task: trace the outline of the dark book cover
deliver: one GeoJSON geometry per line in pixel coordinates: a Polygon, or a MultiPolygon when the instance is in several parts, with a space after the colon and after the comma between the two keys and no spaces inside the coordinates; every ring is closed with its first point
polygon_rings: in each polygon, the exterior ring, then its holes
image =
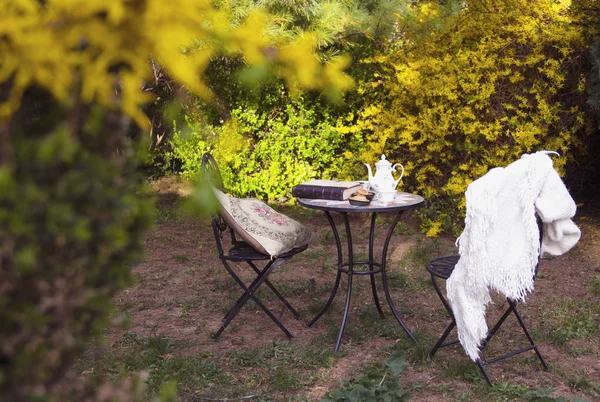
{"type": "Polygon", "coordinates": [[[361,184],[360,182],[342,182],[327,180],[314,180],[294,186],[292,189],[292,196],[297,198],[320,199],[342,201],[348,199],[351,195],[353,193],[360,188],[361,184]]]}

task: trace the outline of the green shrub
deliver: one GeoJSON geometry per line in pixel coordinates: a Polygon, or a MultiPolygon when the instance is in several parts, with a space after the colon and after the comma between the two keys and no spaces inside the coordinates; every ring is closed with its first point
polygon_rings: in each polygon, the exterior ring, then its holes
{"type": "Polygon", "coordinates": [[[283,201],[289,200],[292,186],[303,181],[315,178],[333,178],[342,180],[351,178],[350,173],[353,167],[348,162],[348,157],[359,148],[361,141],[360,136],[341,134],[336,128],[332,120],[327,114],[321,114],[316,110],[318,106],[309,107],[301,99],[288,103],[283,109],[270,112],[260,112],[249,106],[241,107],[233,111],[232,120],[221,126],[215,127],[204,124],[200,121],[191,121],[188,132],[181,131],[175,134],[172,156],[181,162],[182,177],[192,178],[200,172],[201,157],[204,152],[210,150],[219,163],[226,188],[232,193],[239,196],[253,196],[263,199],[283,201]]]}
{"type": "MultiPolygon", "coordinates": [[[[105,330],[111,310],[111,298],[118,290],[131,283],[129,266],[141,256],[141,236],[150,225],[152,210],[151,201],[140,194],[135,149],[119,127],[121,119],[94,107],[82,127],[68,127],[60,122],[62,115],[44,100],[44,95],[32,90],[36,105],[42,104],[45,113],[27,107],[14,118],[6,135],[0,162],[0,301],[0,400],[47,400],[48,395],[78,398],[71,393],[74,384],[66,385],[63,378],[72,363],[88,344],[89,340],[105,330]]],[[[31,107],[32,103],[29,99],[23,103],[31,107]]]]}
{"type": "Polygon", "coordinates": [[[203,120],[195,120],[186,114],[184,127],[180,129],[176,128],[171,143],[171,151],[167,153],[166,158],[175,171],[180,171],[185,179],[194,179],[196,175],[200,173],[202,157],[205,152],[209,151],[216,135],[216,130],[213,126],[209,125],[203,120]]]}

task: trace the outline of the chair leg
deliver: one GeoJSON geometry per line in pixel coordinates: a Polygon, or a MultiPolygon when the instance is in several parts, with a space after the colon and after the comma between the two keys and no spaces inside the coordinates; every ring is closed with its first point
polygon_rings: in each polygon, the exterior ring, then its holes
{"type": "MultiPolygon", "coordinates": [[[[248,293],[248,289],[253,288],[260,279],[261,275],[260,269],[257,273],[257,276],[251,283],[248,287],[242,281],[229,266],[225,260],[222,260],[228,271],[241,288],[244,289],[244,293],[237,300],[232,307],[225,316],[222,321],[228,321],[230,316],[233,312],[237,311],[243,307],[250,297],[248,293]]],[[[268,269],[274,261],[270,261],[263,269],[263,271],[268,269]]]]}
{"type": "Polygon", "coordinates": [[[488,384],[489,385],[491,386],[492,384],[491,380],[486,370],[485,369],[484,365],[488,364],[487,363],[482,361],[479,359],[477,359],[475,363],[476,363],[479,368],[482,375],[488,384]]]}
{"type": "Polygon", "coordinates": [[[438,282],[435,276],[431,274],[431,277],[432,283],[437,294],[439,298],[442,302],[450,317],[453,317],[453,314],[452,309],[450,305],[443,294],[441,290],[438,282]]]}
{"type": "Polygon", "coordinates": [[[496,333],[510,314],[512,312],[514,312],[514,308],[515,308],[513,304],[510,304],[510,300],[509,302],[509,306],[507,309],[496,323],[492,329],[488,331],[488,333],[486,337],[482,342],[480,347],[482,350],[496,333]]]}
{"type": "Polygon", "coordinates": [[[511,305],[512,305],[512,309],[519,323],[530,343],[532,349],[536,354],[538,358],[543,366],[545,371],[547,372],[549,371],[549,367],[542,356],[535,342],[534,341],[532,336],[526,327],[522,318],[520,314],[516,308],[516,304],[513,300],[508,300],[511,305]]]}
{"type": "Polygon", "coordinates": [[[435,345],[431,350],[429,353],[429,358],[433,358],[438,350],[442,347],[447,346],[458,343],[458,341],[448,342],[450,343],[444,343],[444,342],[452,330],[456,325],[456,323],[454,319],[452,319],[451,323],[448,325],[444,332],[435,345]]]}
{"type": "MultiPolygon", "coordinates": [[[[294,315],[295,319],[300,320],[301,318],[300,314],[295,310],[287,300],[280,293],[271,283],[267,278],[264,282],[279,299],[290,311],[294,315]]],[[[252,261],[246,261],[257,274],[260,274],[260,271],[252,261]]]]}
{"type": "Polygon", "coordinates": [[[294,337],[281,322],[254,294],[260,285],[266,281],[268,275],[276,268],[289,259],[279,259],[281,260],[270,261],[259,274],[258,278],[254,280],[250,287],[246,287],[224,259],[223,262],[226,268],[240,287],[244,290],[244,294],[237,301],[232,308],[226,315],[221,327],[213,336],[214,339],[218,338],[225,329],[239,312],[249,299],[253,300],[290,339],[294,337]]]}
{"type": "MultiPolygon", "coordinates": [[[[491,379],[485,368],[485,366],[530,350],[535,352],[545,371],[549,371],[549,367],[542,356],[540,352],[516,307],[517,303],[507,298],[509,306],[500,318],[495,324],[481,344],[480,349],[483,350],[498,331],[510,314],[513,313],[530,344],[530,346],[516,350],[506,354],[490,359],[479,359],[475,362],[479,368],[482,375],[486,382],[490,385],[492,384],[491,379]]],[[[437,352],[441,347],[448,346],[456,343],[459,341],[445,343],[446,339],[456,324],[451,308],[449,304],[440,289],[435,276],[431,275],[432,283],[437,294],[448,312],[452,318],[452,321],[429,353],[429,357],[433,358],[437,352]]]]}
{"type": "Polygon", "coordinates": [[[549,367],[545,361],[526,326],[522,317],[518,311],[516,305],[517,303],[509,299],[507,299],[509,306],[501,317],[489,332],[488,335],[482,343],[481,348],[482,350],[486,346],[499,329],[509,315],[513,313],[530,344],[530,346],[513,351],[491,359],[481,360],[481,359],[476,362],[486,381],[491,385],[491,380],[484,367],[485,366],[504,359],[532,350],[535,352],[545,371],[549,371],[549,367]]]}
{"type": "Polygon", "coordinates": [[[451,307],[444,296],[439,286],[439,284],[435,276],[431,274],[432,283],[437,294],[439,298],[442,302],[452,320],[445,330],[442,335],[434,346],[429,353],[429,357],[433,358],[437,352],[441,347],[449,346],[455,344],[459,342],[458,340],[445,343],[446,339],[456,324],[451,307]]]}

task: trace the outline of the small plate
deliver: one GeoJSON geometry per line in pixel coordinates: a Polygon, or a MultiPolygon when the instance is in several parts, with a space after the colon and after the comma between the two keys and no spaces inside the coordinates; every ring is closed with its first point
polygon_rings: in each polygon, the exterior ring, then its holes
{"type": "Polygon", "coordinates": [[[350,196],[353,197],[357,196],[362,195],[370,201],[372,201],[375,195],[375,193],[370,191],[369,192],[365,194],[360,194],[354,193],[350,196]]]}
{"type": "Polygon", "coordinates": [[[371,201],[369,200],[365,201],[359,200],[355,200],[351,198],[348,199],[350,200],[348,200],[351,205],[358,206],[367,206],[369,205],[371,201]]]}

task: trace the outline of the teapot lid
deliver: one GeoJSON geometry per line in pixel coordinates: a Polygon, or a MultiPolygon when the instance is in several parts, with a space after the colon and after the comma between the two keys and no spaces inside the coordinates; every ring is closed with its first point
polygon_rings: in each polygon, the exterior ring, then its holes
{"type": "Polygon", "coordinates": [[[378,168],[382,168],[391,166],[391,164],[386,158],[384,154],[381,155],[381,160],[376,163],[375,166],[378,168]]]}

